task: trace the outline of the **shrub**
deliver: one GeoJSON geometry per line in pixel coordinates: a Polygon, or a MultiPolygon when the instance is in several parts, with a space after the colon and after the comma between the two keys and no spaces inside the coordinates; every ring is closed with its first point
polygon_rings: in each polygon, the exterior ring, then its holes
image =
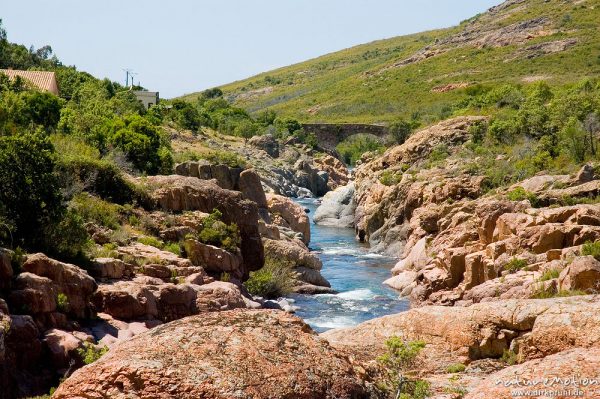
{"type": "Polygon", "coordinates": [[[91,247],[91,242],[89,236],[85,227],[83,218],[73,208],[69,208],[58,222],[50,224],[44,228],[44,241],[43,246],[44,250],[48,255],[53,256],[61,260],[76,262],[86,262],[88,253],[91,247]]]}
{"type": "Polygon", "coordinates": [[[428,160],[430,164],[435,164],[440,162],[446,159],[450,154],[448,147],[444,144],[440,144],[438,145],[432,149],[428,157],[428,160]]]}
{"type": "Polygon", "coordinates": [[[501,358],[501,360],[505,363],[510,366],[512,366],[518,363],[518,356],[514,351],[505,349],[501,358]]]}
{"type": "Polygon", "coordinates": [[[296,276],[290,263],[283,259],[267,257],[265,264],[262,269],[250,273],[250,278],[243,284],[251,294],[267,298],[275,298],[289,294],[292,290],[296,281],[296,276]]]}
{"type": "Polygon", "coordinates": [[[488,133],[491,138],[497,142],[502,143],[508,143],[512,142],[518,133],[518,126],[512,121],[499,120],[497,119],[490,123],[488,129],[488,133]]]}
{"type": "Polygon", "coordinates": [[[70,305],[68,299],[68,297],[63,293],[59,293],[57,296],[56,301],[57,311],[63,313],[65,313],[69,311],[69,307],[70,305]]]}
{"type": "Polygon", "coordinates": [[[40,133],[22,133],[0,137],[0,218],[10,231],[14,242],[25,241],[34,245],[43,241],[42,231],[44,227],[59,219],[64,209],[57,179],[54,173],[55,159],[54,148],[47,138],[40,133]]]}
{"type": "Polygon", "coordinates": [[[558,278],[560,274],[560,270],[556,269],[548,269],[540,276],[539,280],[540,282],[547,281],[558,278]]]}
{"type": "Polygon", "coordinates": [[[486,136],[487,132],[487,123],[484,121],[477,121],[469,127],[469,134],[473,143],[479,144],[482,143],[486,136]]]}
{"type": "Polygon", "coordinates": [[[227,250],[231,252],[236,252],[241,244],[241,239],[237,225],[234,222],[228,225],[221,221],[222,217],[222,213],[216,209],[202,221],[202,228],[198,234],[198,239],[203,243],[216,246],[227,250]]]}
{"type": "Polygon", "coordinates": [[[527,261],[523,259],[513,258],[505,265],[504,269],[509,271],[511,273],[515,273],[520,270],[527,266],[527,261]]]}
{"type": "Polygon", "coordinates": [[[181,256],[182,252],[181,249],[181,245],[178,243],[168,243],[170,244],[166,244],[163,246],[163,250],[173,253],[179,256],[181,256]]]}
{"type": "Polygon", "coordinates": [[[466,367],[464,364],[460,363],[454,363],[456,364],[451,364],[446,368],[446,372],[449,373],[460,373],[465,371],[466,367]]]}
{"type": "Polygon", "coordinates": [[[386,186],[393,186],[399,183],[402,179],[403,174],[401,172],[397,172],[386,170],[387,171],[383,171],[379,178],[380,183],[386,186]]]}
{"type": "Polygon", "coordinates": [[[507,198],[511,201],[519,201],[528,200],[533,207],[537,207],[540,205],[540,201],[538,197],[533,193],[529,192],[521,187],[516,187],[515,189],[507,193],[507,198]]]}
{"type": "Polygon", "coordinates": [[[120,225],[121,219],[120,212],[122,211],[122,207],[118,205],[110,203],[101,199],[85,193],[81,193],[74,197],[71,203],[76,212],[87,222],[92,222],[111,229],[117,229],[120,225]]]}
{"type": "Polygon", "coordinates": [[[593,256],[596,260],[600,260],[600,241],[592,242],[588,241],[582,246],[581,253],[582,256],[593,256]]]}
{"type": "Polygon", "coordinates": [[[99,348],[95,345],[89,342],[84,342],[83,347],[78,349],[77,352],[81,358],[84,364],[89,365],[100,359],[103,355],[107,353],[109,349],[105,346],[99,348]]]}
{"type": "Polygon", "coordinates": [[[163,242],[154,237],[148,236],[141,236],[143,237],[138,237],[138,242],[143,243],[141,244],[152,246],[162,250],[164,243],[163,242]]]}
{"type": "Polygon", "coordinates": [[[336,146],[336,150],[340,153],[345,163],[349,165],[353,165],[367,152],[375,151],[378,152],[382,151],[384,147],[378,140],[368,135],[355,135],[343,141],[336,146]]]}
{"type": "Polygon", "coordinates": [[[197,161],[201,159],[205,159],[213,164],[223,164],[233,168],[246,168],[246,161],[237,154],[238,153],[223,151],[213,151],[205,153],[199,153],[191,151],[186,151],[175,154],[175,162],[180,163],[187,161],[197,161]]]}
{"type": "Polygon", "coordinates": [[[378,385],[381,390],[395,397],[418,398],[420,399],[425,398],[429,395],[429,383],[415,378],[411,375],[411,371],[418,363],[418,356],[426,344],[422,341],[411,341],[407,342],[397,336],[393,336],[385,342],[387,350],[385,354],[378,358],[378,362],[384,369],[384,375],[378,385]]]}
{"type": "Polygon", "coordinates": [[[394,122],[388,127],[388,131],[394,141],[398,144],[403,144],[410,135],[416,126],[414,122],[410,122],[403,120],[398,121],[394,122]]]}

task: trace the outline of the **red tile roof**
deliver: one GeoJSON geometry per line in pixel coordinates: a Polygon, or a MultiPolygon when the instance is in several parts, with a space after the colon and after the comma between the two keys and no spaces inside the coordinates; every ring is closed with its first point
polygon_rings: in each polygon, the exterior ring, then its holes
{"type": "Polygon", "coordinates": [[[29,71],[6,69],[0,69],[0,73],[6,74],[9,78],[14,78],[17,76],[29,81],[34,85],[40,89],[46,91],[50,92],[56,95],[59,93],[56,78],[54,72],[42,71],[29,71]]]}

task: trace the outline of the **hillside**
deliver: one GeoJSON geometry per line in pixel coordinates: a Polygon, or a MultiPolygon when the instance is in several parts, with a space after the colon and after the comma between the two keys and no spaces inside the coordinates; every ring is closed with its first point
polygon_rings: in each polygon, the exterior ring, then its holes
{"type": "MultiPolygon", "coordinates": [[[[455,27],[378,41],[344,50],[291,66],[264,73],[251,78],[221,87],[228,98],[252,113],[268,108],[303,121],[348,122],[387,122],[398,118],[418,115],[427,124],[445,118],[456,112],[456,104],[480,85],[485,87],[508,83],[523,85],[539,80],[545,80],[552,86],[562,86],[600,73],[600,34],[597,28],[600,17],[600,0],[510,0],[466,21],[455,27]]],[[[197,97],[198,92],[184,97],[190,99],[197,97]]]]}

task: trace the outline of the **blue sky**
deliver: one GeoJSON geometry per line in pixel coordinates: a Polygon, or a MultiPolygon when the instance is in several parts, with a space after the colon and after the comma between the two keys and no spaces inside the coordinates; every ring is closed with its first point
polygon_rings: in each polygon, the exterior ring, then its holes
{"type": "Polygon", "coordinates": [[[379,39],[454,25],[501,2],[501,0],[209,0],[149,0],[145,1],[121,0],[18,0],[3,5],[0,13],[10,41],[38,47],[49,43],[63,62],[89,72],[98,77],[106,77],[124,83],[125,75],[124,68],[130,68],[139,74],[134,78],[147,88],[160,91],[162,97],[172,97],[227,83],[334,51],[379,39]]]}

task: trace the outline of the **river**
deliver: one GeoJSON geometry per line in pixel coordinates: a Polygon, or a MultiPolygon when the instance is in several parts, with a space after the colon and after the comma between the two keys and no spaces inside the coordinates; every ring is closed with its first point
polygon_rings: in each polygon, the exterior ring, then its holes
{"type": "Polygon", "coordinates": [[[323,263],[322,275],[330,282],[337,294],[301,295],[291,295],[299,309],[295,313],[306,321],[315,331],[320,332],[335,328],[350,327],[371,319],[408,310],[409,304],[407,300],[399,299],[397,292],[383,285],[383,281],[390,277],[390,270],[397,260],[369,252],[369,247],[356,241],[353,229],[325,227],[314,224],[312,218],[317,207],[314,199],[302,199],[296,201],[310,210],[311,236],[310,249],[318,254],[323,263]]]}

